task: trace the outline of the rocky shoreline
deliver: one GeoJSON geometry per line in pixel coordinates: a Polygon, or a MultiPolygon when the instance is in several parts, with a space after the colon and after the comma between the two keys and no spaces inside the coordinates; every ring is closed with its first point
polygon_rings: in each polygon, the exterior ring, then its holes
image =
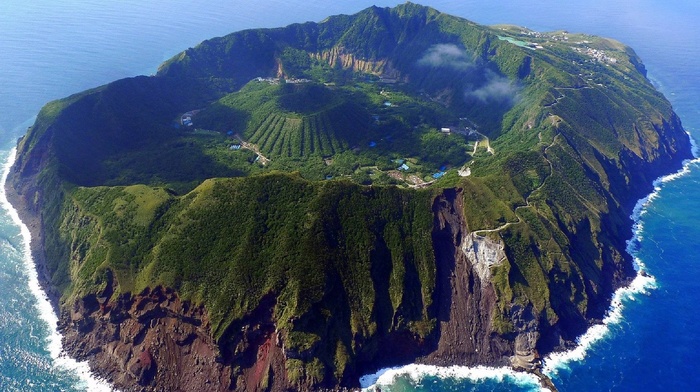
{"type": "MultiPolygon", "coordinates": [[[[253,326],[251,335],[237,348],[229,348],[250,358],[247,369],[235,369],[224,363],[219,346],[211,337],[205,309],[183,302],[171,289],[158,287],[135,295],[129,294],[113,297],[115,282],[111,280],[104,292],[85,298],[60,312],[60,297],[55,287],[51,286],[42,245],[43,228],[36,204],[30,206],[26,199],[37,191],[30,187],[22,193],[8,184],[6,191],[9,199],[31,231],[33,256],[41,282],[60,318],[59,327],[67,353],[79,360],[87,360],[97,375],[124,391],[159,390],[188,390],[204,385],[215,390],[227,390],[231,387],[242,390],[259,390],[269,387],[273,390],[286,390],[289,386],[284,379],[284,353],[271,347],[281,347],[278,336],[275,343],[268,342],[272,335],[263,332],[262,325],[253,326]],[[246,377],[234,377],[237,371],[246,377]],[[238,386],[232,382],[239,379],[238,386]],[[186,374],[186,383],[181,377],[186,374]]],[[[512,365],[514,369],[534,374],[545,388],[556,390],[551,380],[541,372],[540,354],[534,349],[536,340],[526,339],[526,334],[512,346],[505,340],[500,343],[491,339],[488,317],[482,320],[486,329],[476,328],[468,341],[483,348],[477,358],[472,356],[479,350],[466,344],[468,336],[456,333],[459,326],[469,322],[469,309],[482,309],[481,305],[447,301],[440,307],[445,311],[438,340],[433,349],[415,357],[417,363],[442,366],[457,364],[470,365],[483,364],[499,366],[512,365]],[[511,364],[504,360],[512,354],[515,361],[511,364]]],[[[446,190],[446,195],[435,200],[436,241],[446,246],[435,245],[441,260],[452,261],[437,271],[445,283],[439,286],[454,293],[440,298],[470,298],[483,303],[488,308],[494,297],[489,294],[488,283],[481,289],[477,274],[459,247],[466,225],[460,212],[460,190],[446,190]],[[461,284],[454,279],[459,275],[461,284]]],[[[615,288],[624,286],[634,275],[615,281],[615,288]]],[[[373,364],[375,369],[397,364],[387,361],[373,364]]],[[[568,350],[573,342],[566,342],[553,351],[568,350]]],[[[486,308],[472,317],[480,318],[491,313],[486,308]]],[[[598,324],[600,320],[589,320],[589,325],[598,324]]]]}
{"type": "Polygon", "coordinates": [[[31,203],[27,201],[40,191],[34,186],[32,186],[33,180],[20,179],[16,162],[10,168],[4,190],[7,198],[10,203],[17,212],[19,217],[27,227],[31,235],[30,244],[31,251],[40,286],[48,298],[56,315],[60,317],[60,294],[56,288],[52,285],[50,276],[45,259],[45,253],[43,246],[44,230],[40,212],[42,207],[40,203],[31,203]],[[25,184],[25,186],[16,186],[21,183],[25,184]]]}
{"type": "MultiPolygon", "coordinates": [[[[87,360],[96,374],[124,391],[159,390],[193,390],[204,385],[213,390],[286,390],[290,387],[285,370],[286,357],[280,335],[274,326],[274,320],[262,317],[250,321],[248,329],[235,347],[222,347],[212,339],[206,310],[182,301],[172,289],[158,287],[136,294],[113,295],[116,283],[112,278],[103,292],[61,307],[59,291],[51,285],[43,247],[44,228],[41,216],[43,196],[34,176],[20,177],[16,164],[12,166],[6,185],[7,197],[31,232],[31,249],[41,284],[60,319],[59,326],[66,352],[80,360],[87,360]]],[[[442,366],[457,364],[507,366],[533,374],[540,380],[543,387],[554,390],[555,386],[541,371],[541,357],[549,353],[537,351],[539,325],[526,308],[514,313],[517,317],[513,320],[520,332],[514,341],[503,340],[491,331],[489,315],[493,312],[495,297],[490,282],[477,273],[473,252],[465,252],[461,248],[469,232],[462,211],[462,190],[446,189],[442,196],[435,199],[433,211],[435,218],[433,238],[438,266],[438,286],[443,292],[438,297],[438,319],[440,323],[435,341],[424,342],[418,346],[413,342],[391,339],[384,344],[401,346],[408,343],[405,361],[442,366]],[[467,334],[458,333],[468,325],[472,325],[467,334]],[[482,320],[475,325],[472,320],[482,320]]],[[[630,265],[609,275],[611,291],[604,294],[607,309],[614,291],[630,282],[635,272],[630,265]]],[[[396,358],[387,357],[360,367],[358,371],[365,373],[396,364],[396,358]]],[[[672,171],[680,165],[681,159],[672,159],[655,173],[672,171]]],[[[560,338],[558,343],[550,351],[566,351],[575,343],[560,338]]],[[[579,329],[600,323],[601,313],[579,329]]],[[[651,190],[651,184],[644,184],[637,188],[645,192],[651,190]]],[[[321,383],[307,388],[335,387],[321,383]]],[[[363,374],[352,375],[355,381],[363,374]]]]}
{"type": "MultiPolygon", "coordinates": [[[[146,217],[132,238],[149,238],[140,251],[129,250],[110,259],[111,253],[89,252],[93,249],[123,249],[124,228],[115,201],[131,206],[130,201],[106,196],[99,212],[80,207],[84,200],[63,195],[70,183],[87,187],[115,183],[97,180],[92,169],[103,164],[102,159],[130,151],[142,136],[130,121],[121,122],[122,106],[133,91],[141,91],[143,102],[159,102],[182,81],[224,81],[234,87],[274,64],[283,72],[273,50],[248,72],[230,74],[210,65],[226,63],[221,58],[239,58],[235,51],[189,51],[164,65],[157,76],[128,79],[89,93],[68,104],[55,118],[44,112],[19,146],[19,154],[6,183],[7,196],[31,232],[31,250],[41,284],[58,316],[66,353],[89,363],[96,374],[124,391],[257,390],[341,390],[358,387],[359,377],[385,367],[411,363],[434,365],[482,365],[507,367],[534,374],[548,390],[555,387],[542,371],[542,356],[574,347],[577,338],[603,319],[617,289],[628,284],[635,275],[631,256],[625,252],[625,241],[631,232],[630,213],[636,201],[651,191],[653,179],[678,167],[690,154],[689,141],[670,105],[663,104],[657,112],[644,98],[651,86],[644,81],[621,92],[635,94],[652,113],[638,120],[638,108],[628,104],[617,123],[607,117],[595,134],[587,132],[590,118],[579,119],[580,105],[609,95],[575,76],[544,67],[535,73],[528,52],[513,52],[517,61],[508,56],[509,46],[496,42],[482,60],[519,67],[508,76],[521,79],[554,72],[567,82],[567,96],[578,101],[559,100],[556,109],[533,106],[533,118],[522,117],[524,134],[535,126],[534,117],[541,117],[541,132],[534,128],[529,135],[538,144],[513,152],[505,161],[489,160],[499,174],[479,173],[426,194],[414,206],[394,195],[385,196],[370,209],[360,212],[370,199],[359,194],[395,188],[375,188],[337,182],[332,197],[319,193],[325,219],[312,219],[305,237],[331,239],[324,242],[309,241],[307,247],[267,247],[281,236],[266,226],[281,226],[293,216],[312,216],[300,200],[282,200],[297,189],[282,186],[291,179],[281,176],[240,193],[249,198],[227,199],[238,188],[216,187],[218,193],[190,193],[203,201],[182,220],[200,215],[181,237],[166,230],[178,226],[167,215],[172,204],[146,217]],[[251,214],[244,227],[262,226],[259,230],[231,234],[231,220],[222,218],[214,235],[209,230],[214,217],[230,218],[245,211],[268,211],[285,204],[286,208],[274,220],[251,214]],[[154,236],[139,236],[145,226],[188,248],[174,247],[150,265],[153,250],[168,248],[154,236]],[[270,257],[262,249],[281,255],[295,254],[294,261],[276,260],[272,268],[265,264],[270,257]],[[205,279],[187,272],[203,261],[212,276],[205,279]],[[356,191],[357,199],[337,215],[339,199],[356,191]],[[222,240],[216,256],[207,261],[208,239],[222,240]],[[412,209],[396,209],[389,218],[376,213],[401,202],[412,209]],[[184,282],[145,273],[149,268],[183,278],[184,282]],[[264,266],[240,281],[235,280],[249,265],[264,266]],[[310,255],[324,246],[327,254],[310,264],[310,255]],[[315,287],[313,292],[285,290],[295,285],[315,287]],[[203,299],[186,295],[187,289],[204,291],[203,299]],[[182,294],[206,304],[196,306],[181,298],[182,294]],[[271,201],[268,196],[282,190],[286,197],[271,201]],[[362,248],[334,253],[358,242],[362,248]],[[308,273],[319,273],[318,282],[306,280],[308,273]],[[580,184],[585,191],[569,193],[580,184]],[[104,128],[104,118],[116,120],[104,128]],[[273,283],[261,282],[274,275],[273,283]]],[[[182,102],[156,110],[165,120],[155,120],[146,109],[142,118],[162,125],[182,102]]],[[[550,84],[549,91],[532,89],[532,102],[539,102],[566,86],[550,84]]],[[[416,21],[426,26],[428,10],[418,10],[403,28],[414,31],[416,21]]],[[[475,31],[473,48],[489,47],[488,33],[475,31]]],[[[241,33],[241,49],[257,47],[256,34],[241,33]]],[[[388,63],[407,60],[388,51],[375,54],[388,63]]],[[[290,244],[296,244],[301,225],[284,231],[290,244]]],[[[388,14],[374,7],[364,15],[380,22],[388,14]]],[[[194,184],[229,171],[186,177],[194,184]]],[[[266,180],[265,176],[252,176],[240,182],[266,180]]],[[[358,34],[355,40],[363,44],[367,37],[358,34]]],[[[140,176],[124,184],[142,183],[140,176]]]]}

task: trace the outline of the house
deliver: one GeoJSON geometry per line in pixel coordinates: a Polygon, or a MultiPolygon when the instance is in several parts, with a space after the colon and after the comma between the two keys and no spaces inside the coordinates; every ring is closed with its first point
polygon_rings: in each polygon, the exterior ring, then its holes
{"type": "Polygon", "coordinates": [[[442,127],[441,130],[442,133],[449,134],[451,133],[451,127],[442,127]]]}
{"type": "Polygon", "coordinates": [[[370,141],[368,145],[369,145],[370,148],[372,148],[376,147],[377,143],[376,145],[376,142],[372,141],[370,141]]]}
{"type": "Polygon", "coordinates": [[[445,175],[445,172],[443,171],[441,171],[439,172],[435,173],[431,176],[435,179],[438,179],[445,175]]]}
{"type": "Polygon", "coordinates": [[[234,144],[230,146],[230,150],[240,150],[242,146],[239,144],[234,144]]]}
{"type": "Polygon", "coordinates": [[[404,171],[408,171],[410,169],[409,166],[408,166],[404,163],[400,165],[397,170],[404,171]]]}

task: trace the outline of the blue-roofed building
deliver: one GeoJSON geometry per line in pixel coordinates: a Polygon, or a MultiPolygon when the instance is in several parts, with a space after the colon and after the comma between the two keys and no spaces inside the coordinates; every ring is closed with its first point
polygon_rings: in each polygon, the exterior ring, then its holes
{"type": "Polygon", "coordinates": [[[436,173],[431,176],[435,179],[438,179],[445,175],[446,173],[443,171],[436,173]]]}
{"type": "Polygon", "coordinates": [[[376,142],[372,141],[369,142],[369,147],[372,148],[376,147],[377,143],[376,145],[376,142]]]}
{"type": "Polygon", "coordinates": [[[409,166],[404,163],[402,164],[398,167],[398,170],[407,171],[410,169],[409,166]]]}

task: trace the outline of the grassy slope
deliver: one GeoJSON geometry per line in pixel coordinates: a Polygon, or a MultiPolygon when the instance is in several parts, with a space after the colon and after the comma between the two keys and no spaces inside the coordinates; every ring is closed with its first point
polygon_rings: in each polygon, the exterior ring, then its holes
{"type": "Polygon", "coordinates": [[[372,340],[395,331],[404,331],[423,337],[432,331],[433,323],[428,310],[433,300],[435,265],[432,247],[432,191],[415,192],[393,188],[367,188],[344,182],[310,182],[295,175],[275,173],[244,179],[219,179],[206,181],[185,196],[173,196],[163,189],[143,186],[78,188],[71,195],[71,205],[65,208],[61,226],[62,241],[71,246],[70,258],[79,262],[72,266],[72,296],[79,297],[103,289],[108,269],[114,272],[121,292],[139,292],[144,288],[159,285],[175,288],[183,298],[205,306],[209,311],[215,337],[224,343],[235,336],[237,322],[256,308],[264,296],[272,294],[279,305],[274,309],[277,328],[285,333],[286,349],[302,353],[323,340],[323,347],[314,351],[312,357],[321,359],[325,365],[350,362],[372,345],[356,346],[352,339],[372,340]]]}
{"type": "Polygon", "coordinates": [[[215,336],[225,341],[240,319],[257,306],[262,296],[273,293],[281,305],[274,315],[293,348],[302,352],[329,338],[311,357],[340,378],[350,360],[365,353],[349,339],[353,334],[368,339],[400,329],[425,337],[435,323],[428,311],[434,288],[434,264],[431,239],[433,191],[413,191],[387,187],[361,187],[348,181],[312,182],[327,175],[347,175],[362,183],[368,174],[357,175],[358,167],[392,168],[394,158],[410,157],[432,171],[450,155],[433,155],[449,146],[471,163],[472,177],[460,178],[452,170],[434,186],[463,188],[466,219],[471,230],[503,229],[490,235],[505,242],[509,262],[492,270],[501,313],[493,316],[501,333],[514,332],[509,313],[512,304],[531,306],[542,316],[542,329],[576,326],[559,332],[572,339],[588,317],[599,317],[606,306],[614,272],[625,268],[622,253],[628,222],[623,210],[648,181],[686,141],[670,105],[639,72],[640,62],[631,50],[615,42],[587,36],[531,35],[510,27],[491,29],[408,3],[391,10],[372,8],[354,16],[333,17],[320,24],[295,25],[282,29],[245,31],[205,42],[165,63],[157,77],[128,79],[47,105],[20,147],[19,169],[30,175],[33,159],[48,144],[49,160],[40,182],[58,196],[44,202],[49,267],[67,302],[103,288],[107,268],[114,271],[122,293],[160,284],[175,288],[186,298],[205,305],[212,316],[215,336]],[[483,150],[468,158],[465,140],[443,138],[430,129],[466,116],[491,138],[494,156],[483,150]],[[419,60],[436,42],[463,47],[470,70],[419,66],[419,60]],[[464,89],[487,86],[495,78],[508,78],[518,91],[511,105],[462,98],[464,89]],[[229,128],[258,145],[273,161],[268,167],[250,164],[251,153],[229,151],[229,128]],[[198,121],[213,132],[180,132],[171,126],[180,113],[203,107],[198,121]],[[275,76],[281,66],[288,76],[313,78],[314,84],[276,86],[249,80],[257,76],[275,76]],[[411,83],[379,87],[367,78],[394,69],[411,83]],[[398,140],[358,152],[351,148],[388,133],[398,140]],[[540,50],[522,48],[498,38],[501,34],[544,46],[540,50]],[[584,51],[589,47],[604,51],[617,62],[599,62],[584,51]],[[382,89],[398,107],[384,108],[382,89]],[[278,173],[273,169],[300,170],[301,175],[278,173]],[[383,119],[376,125],[370,115],[377,111],[383,119]],[[321,157],[333,157],[334,164],[326,165],[321,157]],[[344,292],[340,300],[330,293],[344,292]]]}

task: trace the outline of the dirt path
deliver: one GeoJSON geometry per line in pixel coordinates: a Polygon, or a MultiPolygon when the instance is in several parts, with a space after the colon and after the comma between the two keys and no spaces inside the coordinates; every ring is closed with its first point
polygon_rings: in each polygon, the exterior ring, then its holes
{"type": "Polygon", "coordinates": [[[239,140],[240,143],[242,148],[247,149],[254,152],[258,155],[259,159],[259,160],[263,165],[267,165],[271,160],[263,155],[260,151],[258,146],[254,144],[246,142],[242,138],[239,134],[234,134],[235,138],[239,140]]]}
{"type": "MultiPolygon", "coordinates": [[[[559,97],[556,97],[554,102],[547,104],[543,105],[544,108],[550,108],[558,104],[562,99],[566,97],[567,96],[562,93],[559,97]]],[[[559,90],[579,90],[591,88],[593,88],[589,86],[583,86],[579,87],[554,87],[554,89],[559,90]]]]}
{"type": "Polygon", "coordinates": [[[495,150],[490,146],[490,139],[485,135],[477,131],[474,132],[479,135],[481,139],[476,141],[474,145],[474,148],[471,155],[475,155],[480,142],[486,143],[485,144],[488,154],[489,152],[492,156],[493,155],[495,154],[495,150]]]}
{"type": "Polygon", "coordinates": [[[519,209],[528,208],[535,208],[530,201],[530,197],[537,192],[544,186],[547,181],[554,173],[553,165],[551,161],[547,158],[547,150],[553,146],[557,141],[559,134],[556,134],[551,143],[545,148],[543,152],[543,156],[546,161],[549,165],[550,169],[550,173],[541,183],[538,187],[531,191],[525,199],[526,204],[522,206],[515,208],[514,213],[516,215],[517,221],[513,222],[507,222],[499,227],[492,229],[480,230],[473,232],[477,235],[482,235],[488,233],[499,232],[508,228],[513,225],[519,224],[523,222],[522,218],[518,212],[519,209]]]}
{"type": "Polygon", "coordinates": [[[489,138],[483,135],[481,136],[484,136],[486,145],[487,151],[488,152],[492,155],[496,154],[495,153],[495,150],[490,146],[490,142],[489,138]]]}

